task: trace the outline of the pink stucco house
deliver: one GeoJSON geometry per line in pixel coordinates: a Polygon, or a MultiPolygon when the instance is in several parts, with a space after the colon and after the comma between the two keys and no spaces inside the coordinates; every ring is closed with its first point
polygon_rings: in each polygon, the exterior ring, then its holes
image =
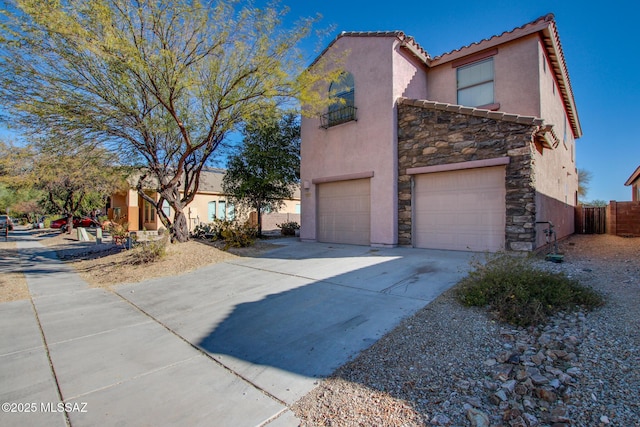
{"type": "Polygon", "coordinates": [[[578,179],[575,161],[575,141],[582,133],[565,61],[553,15],[547,15],[520,27],[433,58],[414,39],[401,32],[343,32],[332,41],[319,58],[340,57],[342,76],[323,89],[335,102],[319,117],[302,119],[301,167],[302,203],[301,234],[302,240],[381,246],[408,246],[442,249],[484,251],[508,250],[531,251],[545,243],[542,221],[553,221],[559,238],[574,233],[574,208],[577,202],[578,179]]]}

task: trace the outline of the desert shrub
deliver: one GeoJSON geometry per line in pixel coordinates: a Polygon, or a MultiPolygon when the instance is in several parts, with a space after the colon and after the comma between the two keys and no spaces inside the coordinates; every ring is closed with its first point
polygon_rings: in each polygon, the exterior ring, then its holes
{"type": "Polygon", "coordinates": [[[287,236],[295,236],[296,230],[300,229],[300,225],[297,222],[293,221],[289,221],[291,222],[286,222],[282,224],[276,224],[277,227],[281,229],[281,234],[287,236]]]}
{"type": "Polygon", "coordinates": [[[211,224],[201,223],[195,227],[191,233],[192,238],[197,238],[201,239],[205,238],[213,233],[211,224]]]}
{"type": "Polygon", "coordinates": [[[509,255],[502,253],[489,256],[485,263],[474,261],[473,270],[458,285],[456,293],[460,302],[468,306],[487,306],[501,320],[519,326],[529,326],[546,322],[550,316],[558,312],[582,307],[590,309],[603,304],[603,298],[593,289],[583,286],[576,280],[568,277],[563,273],[555,273],[536,268],[530,258],[509,255]]]}
{"type": "Polygon", "coordinates": [[[120,223],[116,222],[110,222],[105,229],[112,237],[122,239],[126,238],[129,234],[128,227],[128,222],[124,222],[120,223]]]}
{"type": "Polygon", "coordinates": [[[142,243],[141,243],[129,252],[129,263],[136,265],[146,264],[154,262],[162,258],[166,255],[166,249],[169,239],[168,233],[161,236],[161,238],[142,243]]]}
{"type": "Polygon", "coordinates": [[[224,249],[226,250],[230,247],[245,247],[253,245],[258,232],[257,227],[247,223],[242,224],[235,222],[228,227],[227,227],[221,231],[222,238],[225,242],[225,246],[224,249]]]}
{"type": "Polygon", "coordinates": [[[214,241],[220,240],[224,240],[223,232],[237,227],[236,222],[227,220],[216,219],[212,222],[207,224],[202,223],[195,227],[191,235],[195,238],[199,238],[203,239],[208,238],[214,241]]]}

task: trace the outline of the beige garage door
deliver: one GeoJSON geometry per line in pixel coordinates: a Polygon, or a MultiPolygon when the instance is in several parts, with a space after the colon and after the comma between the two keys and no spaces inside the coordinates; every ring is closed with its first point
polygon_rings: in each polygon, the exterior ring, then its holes
{"type": "Polygon", "coordinates": [[[323,242],[340,243],[364,245],[370,245],[370,179],[364,179],[352,180],[318,184],[318,241],[323,242]]]}
{"type": "Polygon", "coordinates": [[[496,251],[504,248],[506,206],[505,205],[505,166],[431,173],[415,176],[414,197],[415,210],[413,220],[414,246],[424,248],[481,251],[496,251]]]}

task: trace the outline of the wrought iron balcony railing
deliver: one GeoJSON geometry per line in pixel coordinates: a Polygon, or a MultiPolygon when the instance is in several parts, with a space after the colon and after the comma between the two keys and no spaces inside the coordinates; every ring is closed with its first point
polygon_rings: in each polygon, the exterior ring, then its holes
{"type": "Polygon", "coordinates": [[[325,129],[340,124],[350,121],[354,121],[357,120],[356,114],[357,108],[353,106],[344,106],[339,108],[333,109],[325,114],[321,115],[321,127],[325,129]]]}

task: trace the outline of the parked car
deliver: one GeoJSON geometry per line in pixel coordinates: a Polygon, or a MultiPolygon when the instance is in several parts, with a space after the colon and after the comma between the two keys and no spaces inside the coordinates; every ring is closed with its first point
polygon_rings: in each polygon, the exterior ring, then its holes
{"type": "MultiPolygon", "coordinates": [[[[97,221],[89,217],[77,217],[77,216],[73,218],[73,228],[82,227],[86,228],[91,227],[96,227],[100,225],[97,221]]],[[[64,231],[67,227],[67,219],[68,218],[64,217],[51,221],[50,226],[52,228],[59,228],[64,231]]]]}
{"type": "Polygon", "coordinates": [[[8,228],[9,231],[12,231],[14,227],[14,224],[11,218],[7,215],[0,215],[0,229],[3,229],[8,228]]]}

